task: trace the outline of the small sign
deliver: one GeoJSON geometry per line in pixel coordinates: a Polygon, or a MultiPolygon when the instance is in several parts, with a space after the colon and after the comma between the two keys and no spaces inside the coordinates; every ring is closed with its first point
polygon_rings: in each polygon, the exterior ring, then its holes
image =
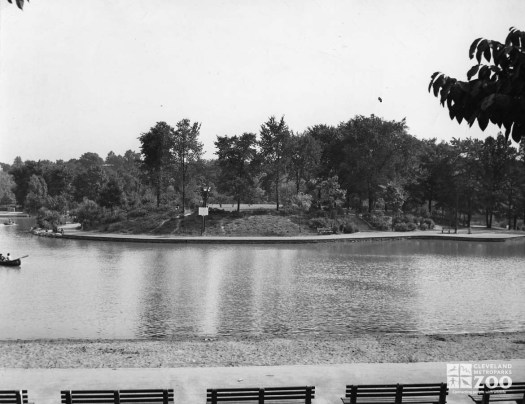
{"type": "Polygon", "coordinates": [[[199,207],[198,214],[201,216],[207,216],[208,214],[208,207],[199,207]]]}

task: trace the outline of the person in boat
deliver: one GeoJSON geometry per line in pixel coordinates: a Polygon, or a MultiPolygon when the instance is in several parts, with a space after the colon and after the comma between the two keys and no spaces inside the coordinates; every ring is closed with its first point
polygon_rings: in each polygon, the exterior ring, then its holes
{"type": "Polygon", "coordinates": [[[5,261],[5,256],[4,258],[3,254],[0,253],[0,261],[5,261]]]}
{"type": "Polygon", "coordinates": [[[9,261],[11,260],[10,253],[7,253],[6,259],[4,260],[9,261]]]}

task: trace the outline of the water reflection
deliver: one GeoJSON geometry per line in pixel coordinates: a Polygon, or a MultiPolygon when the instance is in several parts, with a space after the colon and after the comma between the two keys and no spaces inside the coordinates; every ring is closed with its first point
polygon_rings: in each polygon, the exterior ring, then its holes
{"type": "Polygon", "coordinates": [[[405,241],[285,246],[199,245],[194,246],[87,242],[34,237],[22,231],[25,225],[0,228],[0,245],[13,256],[30,254],[20,269],[0,267],[0,339],[31,338],[171,338],[176,337],[234,335],[288,336],[298,334],[342,334],[368,332],[475,332],[517,330],[525,330],[524,270],[525,240],[503,243],[481,243],[438,241],[405,241]]]}

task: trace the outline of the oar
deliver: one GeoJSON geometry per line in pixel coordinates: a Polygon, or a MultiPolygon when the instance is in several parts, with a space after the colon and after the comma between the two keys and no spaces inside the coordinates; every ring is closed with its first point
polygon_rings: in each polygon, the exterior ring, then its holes
{"type": "Polygon", "coordinates": [[[16,260],[24,258],[29,257],[29,255],[26,255],[13,259],[16,260]]]}

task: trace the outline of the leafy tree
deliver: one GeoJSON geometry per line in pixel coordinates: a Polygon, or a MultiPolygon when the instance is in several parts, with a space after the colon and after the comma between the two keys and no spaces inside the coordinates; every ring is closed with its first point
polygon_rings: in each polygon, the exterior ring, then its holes
{"type": "Polygon", "coordinates": [[[49,195],[54,196],[65,194],[72,194],[72,184],[74,177],[71,167],[63,163],[53,163],[46,166],[43,170],[43,176],[46,181],[48,188],[49,195]]]}
{"type": "Polygon", "coordinates": [[[346,191],[340,188],[339,180],[337,176],[333,176],[325,180],[321,180],[316,183],[315,190],[315,202],[320,210],[321,206],[326,206],[331,213],[336,207],[340,206],[344,203],[346,195],[346,191]]]}
{"type": "Polygon", "coordinates": [[[320,148],[320,154],[317,167],[319,176],[326,179],[336,174],[340,163],[344,158],[343,153],[340,147],[341,133],[337,128],[323,124],[319,125],[316,125],[307,129],[305,135],[311,137],[316,141],[320,148]]]}
{"type": "Polygon", "coordinates": [[[306,183],[317,176],[321,157],[321,144],[312,135],[307,132],[302,135],[291,135],[289,148],[290,150],[290,176],[295,182],[297,195],[301,190],[301,184],[306,183]]]}
{"type": "Polygon", "coordinates": [[[94,166],[96,166],[100,167],[104,164],[104,160],[96,153],[90,152],[88,152],[81,155],[77,162],[81,169],[86,170],[94,166]]]}
{"type": "Polygon", "coordinates": [[[46,204],[48,195],[47,184],[42,176],[38,176],[33,174],[29,180],[28,191],[25,202],[25,208],[31,212],[35,212],[39,209],[46,204]]]}
{"type": "Polygon", "coordinates": [[[510,147],[510,142],[500,133],[496,138],[490,137],[486,138],[481,149],[480,162],[481,160],[481,188],[480,192],[481,202],[485,212],[487,228],[492,228],[493,214],[497,212],[505,200],[505,191],[504,186],[510,174],[510,169],[511,163],[515,158],[516,152],[514,148],[510,147]]]}
{"type": "Polygon", "coordinates": [[[43,207],[38,210],[37,219],[37,223],[40,228],[56,231],[58,230],[58,225],[62,224],[62,219],[60,214],[58,211],[50,210],[44,207],[43,207]]]}
{"type": "Polygon", "coordinates": [[[479,38],[472,43],[469,52],[470,59],[476,59],[477,63],[467,73],[467,82],[458,80],[438,72],[433,73],[429,86],[429,91],[433,90],[435,96],[440,98],[441,105],[447,105],[451,119],[455,119],[460,123],[464,120],[471,126],[477,119],[480,129],[485,130],[489,122],[504,128],[506,139],[510,134],[515,142],[519,142],[525,135],[525,32],[516,29],[511,27],[504,44],[494,40],[479,38]]]}
{"type": "Polygon", "coordinates": [[[111,177],[102,188],[100,192],[99,199],[100,205],[104,207],[114,208],[121,205],[124,199],[122,186],[119,180],[115,177],[111,177]]]}
{"type": "Polygon", "coordinates": [[[164,122],[158,122],[155,127],[152,127],[149,132],[141,134],[139,138],[141,143],[142,165],[143,170],[147,173],[151,182],[154,186],[156,190],[157,206],[160,206],[161,198],[161,191],[164,186],[166,181],[165,174],[172,162],[173,157],[171,150],[174,146],[174,139],[173,128],[164,122]]]}
{"type": "Polygon", "coordinates": [[[14,181],[12,176],[6,172],[0,170],[0,205],[9,205],[15,203],[15,196],[13,190],[16,185],[14,181]]]}
{"type": "Polygon", "coordinates": [[[32,175],[41,175],[41,171],[39,166],[37,162],[30,160],[23,162],[21,158],[17,157],[8,173],[11,174],[16,185],[14,192],[16,199],[18,204],[23,205],[25,201],[28,192],[29,182],[32,175]]]}
{"type": "Polygon", "coordinates": [[[201,125],[196,122],[192,124],[189,119],[183,119],[177,123],[174,133],[173,142],[172,146],[174,163],[176,165],[179,176],[182,196],[182,210],[185,211],[186,195],[186,185],[188,184],[189,176],[189,168],[199,161],[203,152],[202,151],[203,145],[198,140],[201,125]]]}
{"type": "Polygon", "coordinates": [[[261,125],[259,146],[261,154],[268,178],[274,185],[276,201],[276,209],[279,210],[279,190],[281,178],[284,173],[287,161],[287,153],[289,149],[290,133],[289,129],[284,120],[284,115],[278,122],[274,116],[271,116],[268,121],[261,125]]]}
{"type": "Polygon", "coordinates": [[[470,228],[473,212],[478,209],[479,205],[480,173],[480,154],[483,143],[481,140],[468,138],[463,140],[453,139],[451,145],[456,152],[457,158],[454,164],[456,174],[454,178],[455,186],[458,193],[457,198],[460,198],[457,208],[461,209],[467,215],[465,224],[470,228]]]}
{"type": "Polygon", "coordinates": [[[75,199],[77,201],[81,201],[85,198],[93,200],[98,200],[101,191],[108,179],[105,171],[103,167],[98,165],[93,165],[88,168],[81,170],[76,176],[73,182],[75,199]]]}
{"type": "Polygon", "coordinates": [[[257,143],[255,134],[249,133],[244,133],[243,135],[230,137],[224,136],[218,136],[215,145],[217,149],[218,163],[221,173],[219,179],[219,190],[225,192],[231,192],[237,202],[237,211],[240,211],[240,204],[242,199],[249,194],[250,190],[254,184],[254,178],[257,152],[256,147],[257,143]]]}
{"type": "Polygon", "coordinates": [[[138,204],[140,198],[140,194],[144,192],[142,173],[140,169],[140,153],[138,153],[128,150],[123,156],[110,152],[105,160],[105,167],[111,178],[116,177],[118,180],[124,194],[121,202],[129,203],[133,205],[138,204]]]}
{"type": "Polygon", "coordinates": [[[78,222],[82,224],[83,229],[87,229],[93,225],[98,221],[100,214],[100,209],[97,203],[91,200],[85,198],[78,206],[74,213],[78,222]]]}
{"type": "Polygon", "coordinates": [[[386,185],[388,181],[396,178],[406,167],[406,156],[412,143],[410,137],[406,132],[406,125],[404,120],[399,122],[393,121],[385,121],[373,115],[369,117],[357,116],[351,120],[340,125],[339,130],[341,135],[338,148],[342,151],[338,167],[339,177],[344,188],[351,194],[355,194],[368,199],[368,208],[371,212],[381,190],[380,185],[386,185]]]}

